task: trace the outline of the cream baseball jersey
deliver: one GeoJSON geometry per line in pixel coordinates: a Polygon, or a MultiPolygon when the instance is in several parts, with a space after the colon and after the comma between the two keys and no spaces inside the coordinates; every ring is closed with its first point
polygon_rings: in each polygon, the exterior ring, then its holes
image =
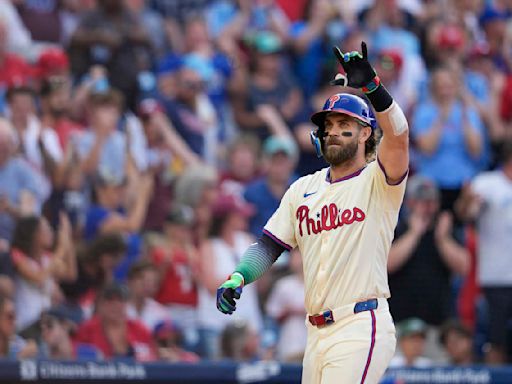
{"type": "Polygon", "coordinates": [[[329,167],[301,178],[291,185],[283,197],[279,207],[267,223],[263,232],[288,249],[298,246],[302,254],[305,286],[305,306],[308,313],[313,314],[326,310],[369,299],[390,296],[387,278],[387,259],[404,194],[407,174],[395,185],[388,184],[383,166],[377,159],[356,172],[341,179],[330,182],[329,167]]]}

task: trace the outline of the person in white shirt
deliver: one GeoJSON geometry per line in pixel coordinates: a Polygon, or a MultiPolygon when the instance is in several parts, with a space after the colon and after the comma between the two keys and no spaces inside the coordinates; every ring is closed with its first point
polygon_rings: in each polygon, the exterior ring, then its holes
{"type": "Polygon", "coordinates": [[[507,325],[512,318],[508,310],[512,304],[512,265],[510,255],[512,244],[512,141],[510,140],[502,145],[502,167],[493,171],[481,173],[474,178],[470,185],[463,190],[461,197],[457,202],[456,208],[462,218],[476,223],[478,237],[477,248],[477,280],[482,289],[489,308],[489,339],[490,347],[486,353],[486,362],[493,364],[502,364],[507,361],[506,348],[506,341],[510,333],[507,325]]]}
{"type": "Polygon", "coordinates": [[[306,346],[307,330],[304,323],[304,319],[306,315],[304,307],[304,282],[302,270],[302,258],[298,249],[293,249],[290,254],[290,266],[291,274],[282,278],[276,282],[271,292],[266,306],[267,314],[276,320],[280,325],[279,338],[277,346],[277,356],[279,360],[290,362],[301,362],[303,357],[306,346]]]}

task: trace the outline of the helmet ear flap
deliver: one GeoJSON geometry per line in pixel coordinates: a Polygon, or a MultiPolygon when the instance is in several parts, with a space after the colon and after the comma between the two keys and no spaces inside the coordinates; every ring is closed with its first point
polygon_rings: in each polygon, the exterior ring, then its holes
{"type": "Polygon", "coordinates": [[[310,136],[311,142],[313,145],[316,151],[317,157],[319,158],[323,157],[322,148],[322,143],[320,138],[319,135],[321,135],[320,129],[318,129],[310,132],[310,136]]]}

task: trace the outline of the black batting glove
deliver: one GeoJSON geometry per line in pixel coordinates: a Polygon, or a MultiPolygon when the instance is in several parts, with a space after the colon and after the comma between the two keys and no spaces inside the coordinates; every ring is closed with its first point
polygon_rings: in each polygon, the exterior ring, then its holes
{"type": "Polygon", "coordinates": [[[367,56],[367,47],[364,41],[361,44],[361,52],[354,51],[347,53],[342,53],[337,46],[333,46],[333,51],[343,68],[346,74],[346,80],[343,76],[338,75],[335,80],[331,81],[331,85],[338,85],[347,86],[358,89],[362,88],[365,93],[371,92],[373,89],[365,89],[369,86],[371,87],[373,83],[375,83],[377,75],[375,70],[369,62],[367,56]]]}

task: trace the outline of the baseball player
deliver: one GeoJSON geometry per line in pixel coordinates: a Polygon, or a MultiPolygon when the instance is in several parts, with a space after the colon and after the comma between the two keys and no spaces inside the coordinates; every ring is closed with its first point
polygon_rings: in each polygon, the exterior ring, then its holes
{"type": "Polygon", "coordinates": [[[265,225],[262,236],[248,248],[241,261],[229,279],[219,287],[217,294],[217,309],[229,315],[236,309],[235,299],[239,299],[244,285],[254,281],[264,274],[283,251],[298,247],[303,259],[308,338],[303,364],[302,383],[312,384],[343,383],[378,383],[394,353],[396,342],[394,324],[388,308],[387,258],[403,198],[408,170],[408,124],[401,109],[386,90],[367,58],[367,48],[363,41],[360,53],[356,51],[342,54],[336,46],[335,51],[345,71],[345,76],[338,75],[332,84],[342,84],[363,90],[376,112],[376,120],[383,133],[376,156],[372,156],[376,146],[374,130],[375,120],[366,102],[360,97],[343,93],[333,95],[326,102],[322,111],[314,114],[311,119],[318,128],[312,134],[312,140],[319,153],[331,166],[298,180],[287,190],[277,210],[265,225]]]}

